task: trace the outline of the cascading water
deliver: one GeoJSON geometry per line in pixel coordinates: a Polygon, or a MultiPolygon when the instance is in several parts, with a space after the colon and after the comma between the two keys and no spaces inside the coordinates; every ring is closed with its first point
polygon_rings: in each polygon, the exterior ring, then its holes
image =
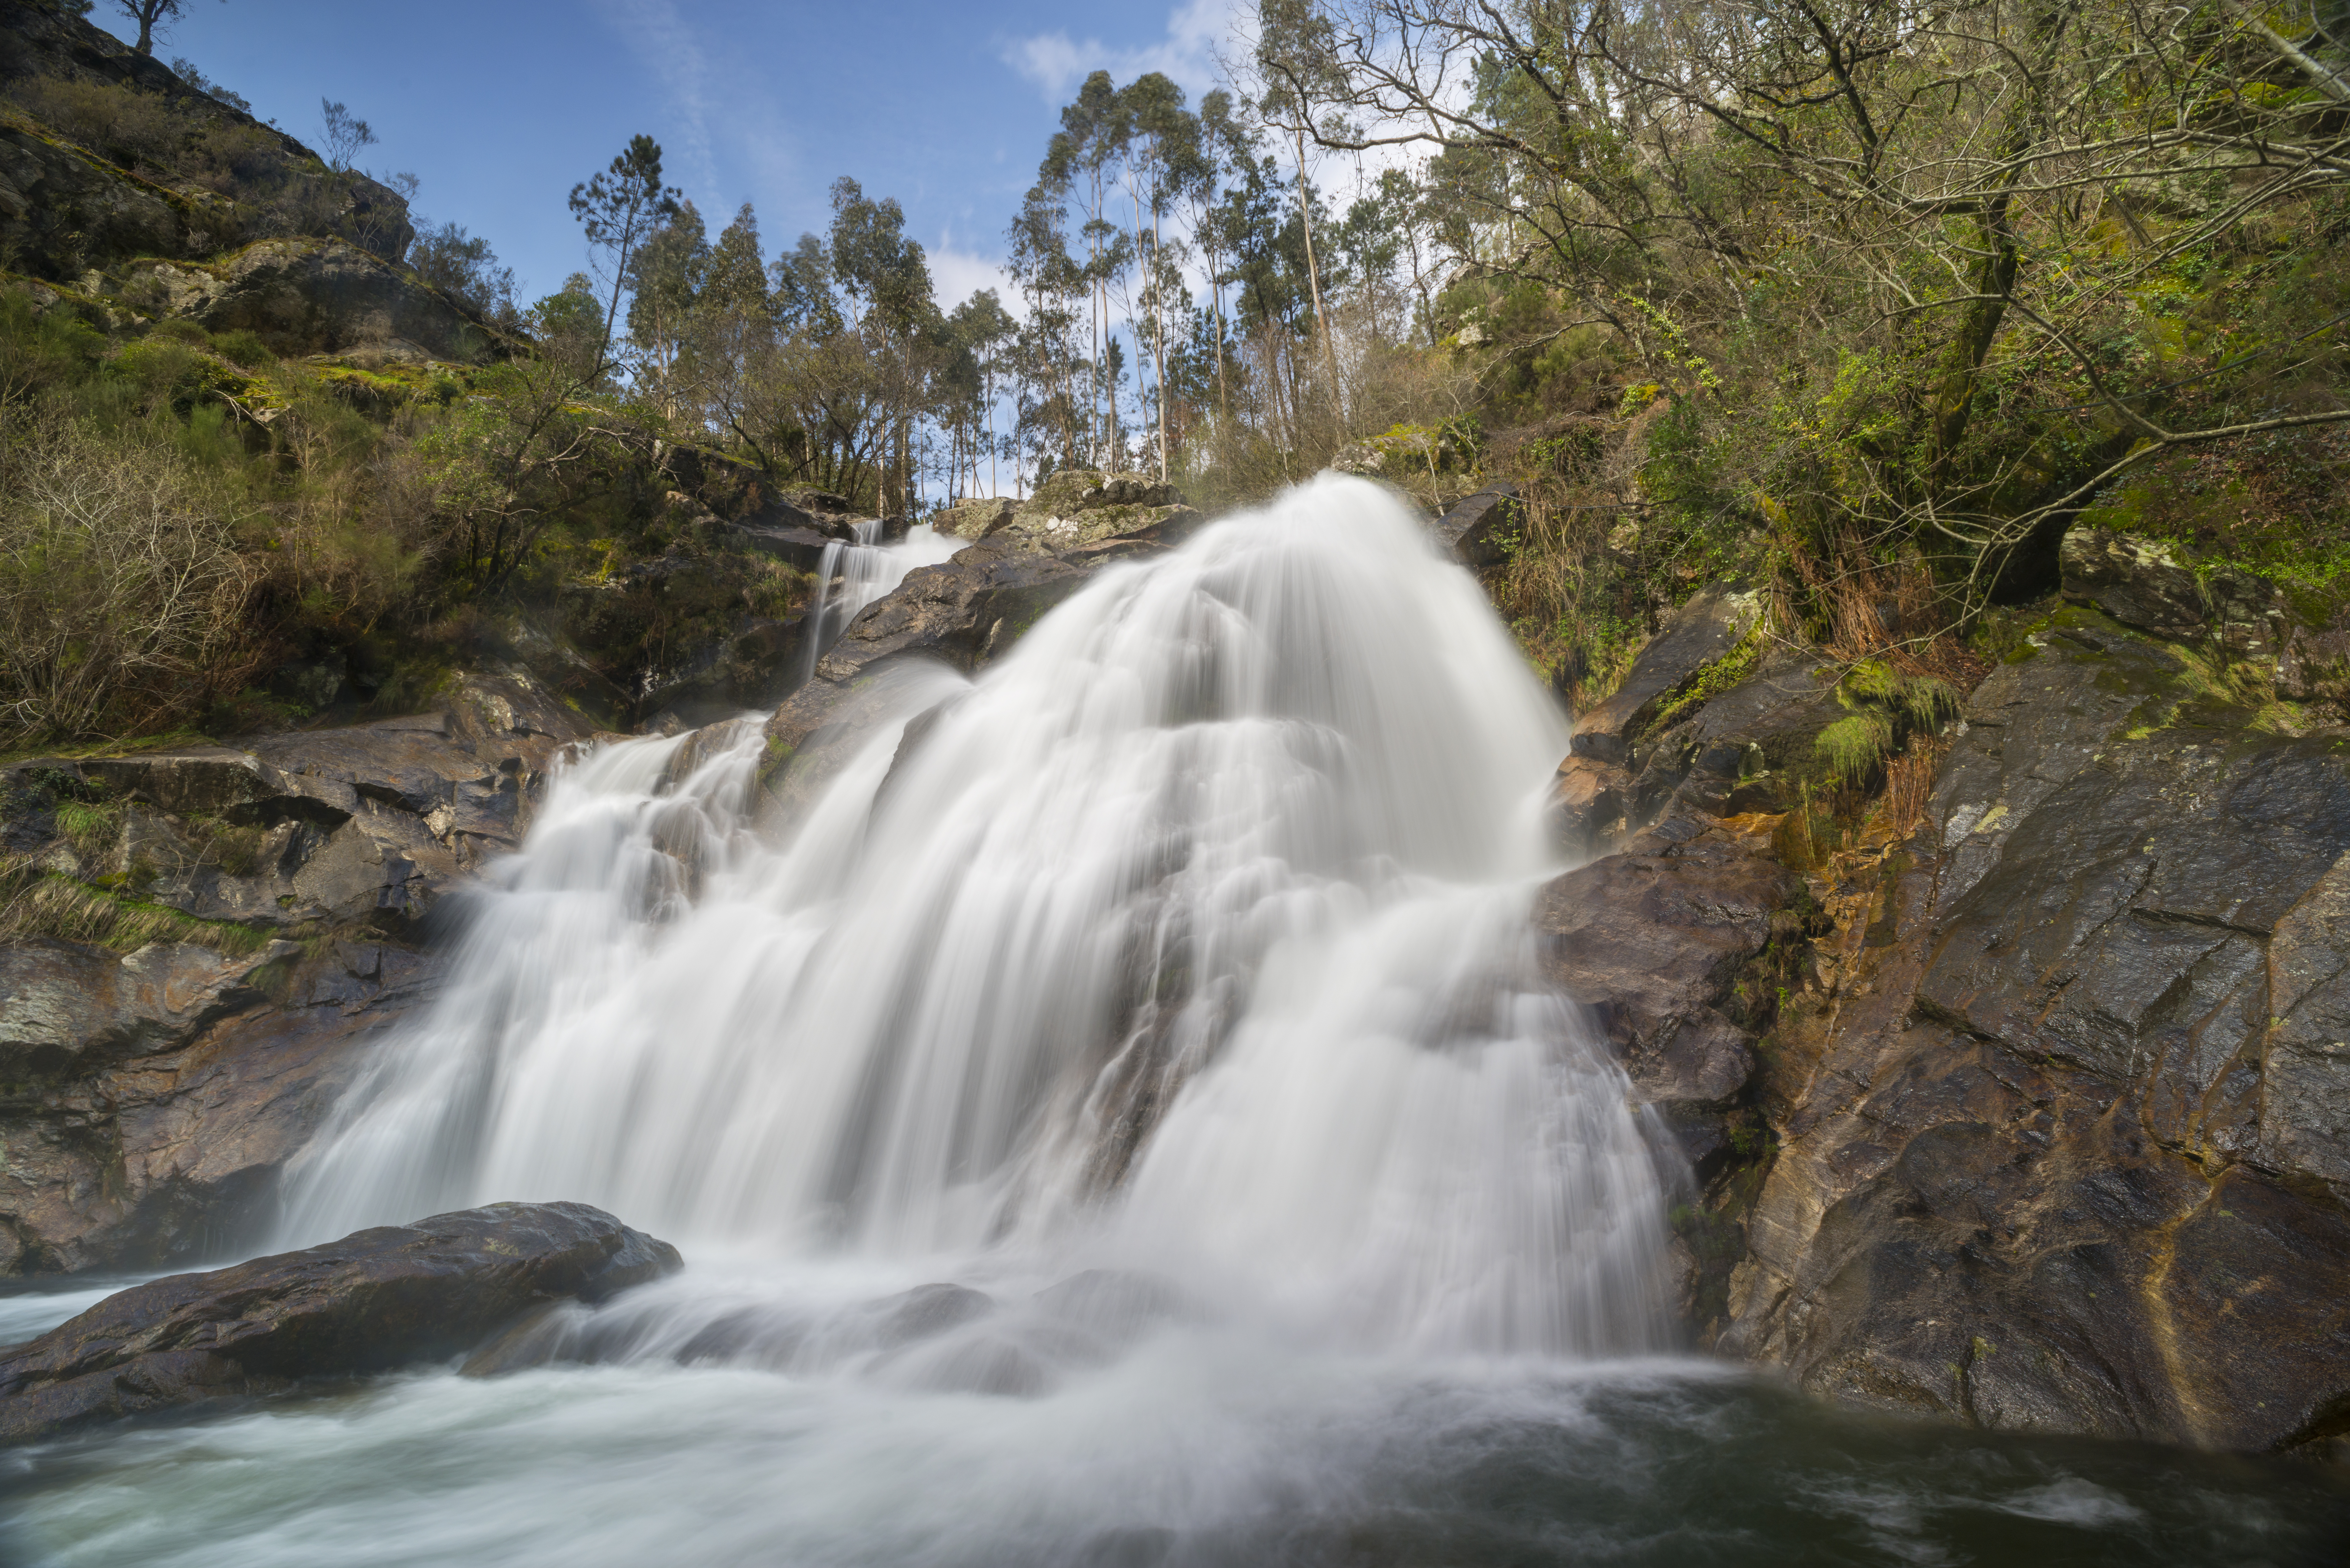
{"type": "Polygon", "coordinates": [[[882,521],[869,518],[853,524],[854,541],[832,541],[824,547],[816,575],[816,597],[808,613],[797,674],[802,682],[812,677],[818,659],[865,607],[896,588],[910,571],[920,566],[943,563],[966,543],[949,535],[940,535],[930,524],[912,526],[904,540],[891,546],[881,544],[882,521]]]}
{"type": "Polygon", "coordinates": [[[286,1242],[494,1199],[585,1199],[684,1247],[687,1270],[596,1309],[564,1307],[503,1345],[503,1376],[427,1369],[183,1426],[153,1426],[0,1459],[0,1558],[46,1563],[230,1568],[440,1564],[1019,1565],[1715,1563],[2315,1561],[2346,1509],[2321,1480],[2053,1443],[1838,1418],[1720,1367],[1641,1356],[1659,1335],[1659,1193],[1621,1080],[1534,979],[1524,911],[1544,862],[1533,800],[1565,737],[1474,587],[1373,486],[1325,480],[1148,563],[1109,567],[974,683],[936,668],[885,677],[879,722],[780,844],[752,824],[757,723],[601,747],[556,783],[527,843],[482,899],[450,989],[418,1026],[390,1041],[296,1176],[286,1242]]]}
{"type": "Polygon", "coordinates": [[[704,740],[707,760],[681,768],[675,741],[614,745],[562,781],[477,929],[452,993],[423,1028],[391,1050],[296,1176],[291,1241],[500,1198],[579,1198],[690,1247],[1021,1260],[1038,1269],[1148,1265],[1198,1294],[1372,1345],[1473,1351],[1624,1351],[1653,1344],[1662,1206],[1620,1075],[1585,1046],[1570,1010],[1538,985],[1523,914],[1544,861],[1534,798],[1565,734],[1469,577],[1438,560],[1408,514],[1369,485],[1329,481],[1153,562],[1108,569],[974,685],[941,671],[904,674],[896,722],[869,736],[785,849],[753,833],[744,815],[759,732],[704,740]]]}

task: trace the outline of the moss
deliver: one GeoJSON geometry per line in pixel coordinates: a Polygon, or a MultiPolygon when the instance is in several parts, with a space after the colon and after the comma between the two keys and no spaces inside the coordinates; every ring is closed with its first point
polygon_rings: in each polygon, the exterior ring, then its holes
{"type": "Polygon", "coordinates": [[[783,741],[780,737],[770,736],[765,739],[761,763],[756,772],[756,782],[761,788],[770,784],[788,763],[795,753],[795,748],[783,741]]]}
{"type": "Polygon", "coordinates": [[[1659,711],[1647,731],[1659,733],[1698,707],[1742,683],[1759,662],[1764,648],[1764,635],[1759,619],[1742,640],[1729,653],[1701,669],[1688,687],[1659,711]]]}

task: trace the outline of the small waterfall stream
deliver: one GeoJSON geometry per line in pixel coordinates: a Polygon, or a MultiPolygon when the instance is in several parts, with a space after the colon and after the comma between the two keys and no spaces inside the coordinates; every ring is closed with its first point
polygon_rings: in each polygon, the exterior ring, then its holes
{"type": "Polygon", "coordinates": [[[808,610],[796,678],[803,682],[812,678],[818,659],[865,607],[896,588],[912,569],[946,561],[967,542],[940,534],[929,524],[913,525],[902,542],[890,546],[881,544],[882,521],[868,518],[853,524],[854,541],[834,541],[824,547],[816,574],[815,599],[808,610]]]}

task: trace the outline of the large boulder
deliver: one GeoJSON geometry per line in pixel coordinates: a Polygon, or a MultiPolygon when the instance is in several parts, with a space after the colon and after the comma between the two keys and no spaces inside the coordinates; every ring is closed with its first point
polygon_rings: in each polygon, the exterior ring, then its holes
{"type": "Polygon", "coordinates": [[[157,1280],[115,1294],[47,1334],[0,1355],[0,1441],[39,1441],[113,1418],[277,1392],[303,1378],[365,1374],[461,1354],[547,1303],[568,1300],[596,1303],[681,1268],[677,1250],[586,1205],[504,1203],[358,1232],[338,1241],[214,1271],[157,1280]]]}

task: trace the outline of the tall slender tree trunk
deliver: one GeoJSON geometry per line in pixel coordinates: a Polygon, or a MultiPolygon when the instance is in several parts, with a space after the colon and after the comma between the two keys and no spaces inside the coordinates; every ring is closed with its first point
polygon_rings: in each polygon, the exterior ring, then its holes
{"type": "Polygon", "coordinates": [[[1320,338],[1330,379],[1330,395],[1334,417],[1343,424],[1344,413],[1335,348],[1325,311],[1312,234],[1305,159],[1303,118],[1302,113],[1295,131],[1296,150],[1297,193],[1317,335],[1320,338]]]}
{"type": "Polygon", "coordinates": [[[1169,481],[1169,416],[1166,367],[1166,329],[1164,302],[1159,286],[1163,240],[1159,211],[1154,203],[1152,235],[1153,275],[1151,278],[1154,327],[1156,337],[1156,371],[1159,397],[1159,481],[1163,485],[1169,481]]]}

